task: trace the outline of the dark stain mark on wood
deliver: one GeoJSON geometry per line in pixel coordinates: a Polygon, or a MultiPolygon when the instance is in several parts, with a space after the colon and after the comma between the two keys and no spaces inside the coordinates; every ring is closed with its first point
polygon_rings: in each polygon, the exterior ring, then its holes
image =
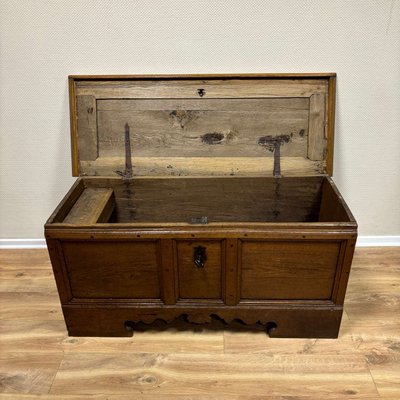
{"type": "Polygon", "coordinates": [[[272,212],[275,220],[276,219],[279,217],[280,213],[281,212],[277,210],[273,210],[272,212]]]}
{"type": "Polygon", "coordinates": [[[224,134],[216,132],[212,132],[214,133],[207,133],[201,136],[202,140],[202,142],[211,145],[218,144],[222,143],[221,142],[224,138],[224,134]]]}
{"type": "Polygon", "coordinates": [[[299,132],[299,136],[303,138],[305,133],[305,130],[303,129],[302,128],[299,132]]]}
{"type": "Polygon", "coordinates": [[[350,389],[348,389],[343,392],[347,395],[356,395],[358,392],[354,390],[350,389]]]}
{"type": "Polygon", "coordinates": [[[274,136],[270,135],[261,137],[259,139],[258,144],[264,147],[271,152],[275,151],[276,147],[277,144],[281,145],[286,142],[287,143],[290,141],[293,134],[287,135],[289,134],[282,134],[284,135],[274,136]]]}
{"type": "Polygon", "coordinates": [[[131,179],[132,177],[132,165],[131,154],[130,133],[130,128],[128,123],[126,123],[125,126],[125,171],[115,171],[118,175],[122,176],[125,179],[131,179]]]}
{"type": "Polygon", "coordinates": [[[279,199],[281,195],[280,194],[280,180],[276,180],[275,183],[275,195],[277,199],[279,199]]]}
{"type": "Polygon", "coordinates": [[[259,138],[258,144],[265,148],[269,151],[274,153],[274,160],[273,177],[281,177],[280,156],[280,149],[283,144],[290,142],[293,136],[293,133],[289,134],[284,134],[276,136],[269,135],[265,136],[259,138]]]}
{"type": "Polygon", "coordinates": [[[94,108],[92,107],[88,107],[87,110],[88,114],[92,114],[94,110],[94,108]]]}
{"type": "Polygon", "coordinates": [[[173,121],[173,125],[175,126],[177,125],[184,129],[186,125],[195,119],[196,119],[196,115],[194,111],[182,110],[174,110],[169,113],[173,121]]]}

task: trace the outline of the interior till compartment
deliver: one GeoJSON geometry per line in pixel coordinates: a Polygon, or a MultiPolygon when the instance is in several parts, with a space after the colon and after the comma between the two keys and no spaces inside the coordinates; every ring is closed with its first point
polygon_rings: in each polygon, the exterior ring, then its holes
{"type": "Polygon", "coordinates": [[[268,178],[263,177],[175,178],[138,178],[127,180],[115,178],[83,178],[81,187],[76,189],[81,192],[73,194],[76,198],[67,211],[56,216],[53,222],[60,222],[72,224],[115,223],[181,223],[198,224],[221,223],[304,222],[346,222],[351,220],[338,195],[327,178],[321,176],[307,177],[268,178]]]}

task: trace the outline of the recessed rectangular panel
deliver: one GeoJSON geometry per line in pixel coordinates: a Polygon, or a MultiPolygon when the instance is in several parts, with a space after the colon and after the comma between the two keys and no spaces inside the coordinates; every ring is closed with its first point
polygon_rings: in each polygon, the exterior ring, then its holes
{"type": "Polygon", "coordinates": [[[241,99],[157,100],[153,99],[147,100],[97,100],[97,117],[99,157],[122,157],[125,153],[125,126],[127,122],[130,127],[130,141],[133,157],[249,157],[256,156],[273,157],[274,143],[282,138],[281,155],[286,156],[307,158],[308,148],[309,98],[277,98],[275,99],[241,99]]]}
{"type": "Polygon", "coordinates": [[[241,241],[241,299],[283,299],[297,299],[322,300],[331,298],[340,248],[340,242],[312,242],[304,241],[300,242],[284,241],[277,242],[257,241],[241,241]]]}
{"type": "Polygon", "coordinates": [[[109,299],[125,298],[130,299],[160,299],[160,294],[157,255],[158,249],[157,241],[130,242],[88,241],[64,241],[62,245],[66,267],[73,297],[78,298],[109,299]]]}
{"type": "Polygon", "coordinates": [[[223,261],[222,256],[222,241],[202,241],[178,240],[176,243],[176,255],[179,284],[179,298],[184,299],[222,299],[222,265],[223,261]]]}

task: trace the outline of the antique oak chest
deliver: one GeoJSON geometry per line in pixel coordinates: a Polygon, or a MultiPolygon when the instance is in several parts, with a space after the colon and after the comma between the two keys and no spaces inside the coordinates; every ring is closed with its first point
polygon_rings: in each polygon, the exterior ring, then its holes
{"type": "Polygon", "coordinates": [[[194,323],[206,323],[216,319],[225,323],[262,324],[270,335],[277,337],[336,338],[339,331],[346,289],[357,235],[357,224],[332,180],[334,131],[335,74],[281,74],[182,76],[71,76],[69,80],[73,176],[80,176],[45,225],[45,234],[68,332],[76,336],[129,336],[137,323],[151,323],[158,319],[170,322],[183,317],[194,323]]]}

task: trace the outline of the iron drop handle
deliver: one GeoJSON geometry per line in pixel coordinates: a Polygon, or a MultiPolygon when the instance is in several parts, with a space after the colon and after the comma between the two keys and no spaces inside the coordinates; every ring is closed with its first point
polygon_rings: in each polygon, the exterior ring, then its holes
{"type": "Polygon", "coordinates": [[[199,246],[194,248],[194,253],[193,260],[196,267],[200,268],[204,268],[206,260],[207,260],[206,252],[206,248],[201,246],[199,246]]]}

